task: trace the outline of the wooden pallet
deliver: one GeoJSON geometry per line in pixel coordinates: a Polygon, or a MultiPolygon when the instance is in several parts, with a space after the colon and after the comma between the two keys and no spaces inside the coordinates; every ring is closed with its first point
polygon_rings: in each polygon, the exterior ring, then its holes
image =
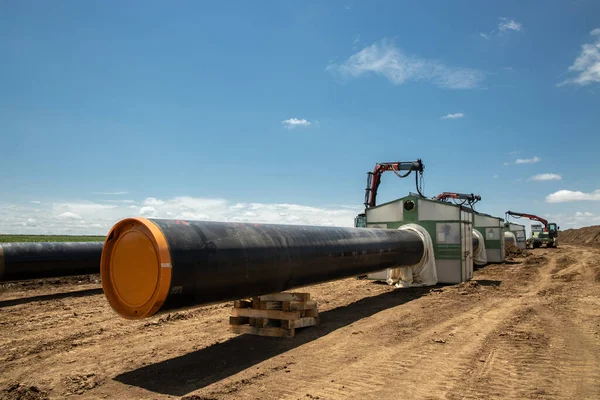
{"type": "Polygon", "coordinates": [[[229,321],[231,332],[239,334],[251,334],[263,336],[282,337],[294,337],[296,328],[302,328],[317,325],[319,321],[317,305],[316,301],[310,299],[310,293],[277,293],[275,294],[264,295],[248,299],[235,301],[229,321]]]}

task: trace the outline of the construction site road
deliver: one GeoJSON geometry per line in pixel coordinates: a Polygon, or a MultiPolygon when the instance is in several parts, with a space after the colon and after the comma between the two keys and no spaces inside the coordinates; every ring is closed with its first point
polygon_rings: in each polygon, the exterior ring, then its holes
{"type": "Polygon", "coordinates": [[[274,338],[231,334],[227,328],[232,302],[182,311],[139,321],[124,320],[111,309],[101,291],[97,276],[59,279],[2,285],[0,296],[0,399],[86,398],[207,399],[600,399],[600,249],[561,244],[558,249],[535,249],[512,257],[502,264],[490,264],[476,271],[473,280],[463,284],[425,288],[395,289],[387,285],[353,278],[299,289],[319,302],[320,325],[299,330],[294,338],[274,338]]]}

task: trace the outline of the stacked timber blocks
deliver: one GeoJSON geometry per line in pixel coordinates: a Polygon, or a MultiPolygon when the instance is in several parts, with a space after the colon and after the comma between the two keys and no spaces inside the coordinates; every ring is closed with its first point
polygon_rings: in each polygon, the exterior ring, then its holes
{"type": "Polygon", "coordinates": [[[317,305],[316,301],[310,299],[310,293],[277,293],[275,294],[264,295],[248,299],[235,301],[230,320],[230,331],[239,334],[253,334],[263,336],[286,337],[294,337],[296,328],[302,328],[317,325],[319,321],[317,305]]]}

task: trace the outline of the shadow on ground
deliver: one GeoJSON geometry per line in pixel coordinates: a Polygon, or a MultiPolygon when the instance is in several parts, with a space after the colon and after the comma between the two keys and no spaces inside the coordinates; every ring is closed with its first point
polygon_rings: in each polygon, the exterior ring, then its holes
{"type": "Polygon", "coordinates": [[[482,286],[498,286],[503,282],[499,280],[489,280],[481,279],[477,280],[473,279],[472,281],[482,286]]]}
{"type": "Polygon", "coordinates": [[[0,301],[0,308],[30,303],[30,302],[43,301],[47,301],[67,298],[82,297],[90,296],[104,293],[102,288],[94,288],[92,289],[86,289],[82,290],[49,294],[33,296],[21,298],[0,301]]]}
{"type": "Polygon", "coordinates": [[[348,305],[320,313],[320,325],[297,331],[294,338],[273,338],[250,335],[241,335],[228,340],[185,355],[140,368],[117,376],[115,380],[122,383],[139,387],[158,393],[179,396],[198,390],[235,374],[263,361],[317,339],[363,318],[368,317],[383,310],[403,304],[423,296],[436,287],[412,288],[392,291],[359,300],[348,305]]]}

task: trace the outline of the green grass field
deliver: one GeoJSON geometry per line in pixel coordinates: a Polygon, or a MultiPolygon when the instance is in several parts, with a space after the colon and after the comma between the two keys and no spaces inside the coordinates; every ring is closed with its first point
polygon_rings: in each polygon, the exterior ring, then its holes
{"type": "Polygon", "coordinates": [[[0,242],[87,242],[104,241],[106,236],[81,236],[59,235],[6,235],[0,234],[0,242]]]}

